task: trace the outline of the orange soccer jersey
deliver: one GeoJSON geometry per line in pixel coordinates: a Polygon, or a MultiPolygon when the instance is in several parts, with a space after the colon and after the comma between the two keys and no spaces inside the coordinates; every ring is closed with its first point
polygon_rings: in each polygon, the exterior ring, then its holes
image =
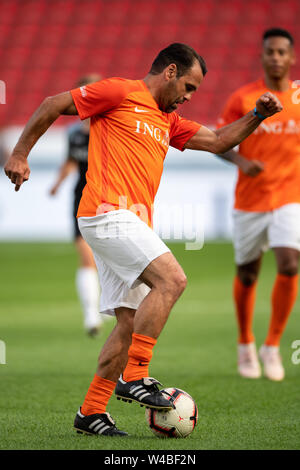
{"type": "Polygon", "coordinates": [[[267,89],[264,80],[258,80],[239,89],[229,98],[222,115],[218,122],[219,127],[230,123],[240,118],[255,107],[256,100],[265,92],[270,91],[278,97],[283,106],[283,111],[263,121],[255,131],[239,145],[239,153],[246,158],[264,161],[264,170],[256,177],[247,176],[239,170],[235,196],[235,208],[247,211],[270,211],[289,203],[300,203],[300,104],[294,103],[293,95],[295,91],[290,84],[289,90],[282,92],[278,92],[267,89]]]}
{"type": "Polygon", "coordinates": [[[143,80],[128,80],[120,78],[110,78],[71,91],[74,102],[81,119],[91,118],[88,163],[88,170],[86,176],[87,183],[84,189],[77,216],[94,216],[110,210],[119,209],[128,209],[133,211],[145,221],[150,224],[153,204],[155,195],[158,189],[163,168],[163,164],[169,144],[183,151],[184,144],[200,129],[200,124],[181,118],[175,111],[169,114],[161,112],[143,80]]]}

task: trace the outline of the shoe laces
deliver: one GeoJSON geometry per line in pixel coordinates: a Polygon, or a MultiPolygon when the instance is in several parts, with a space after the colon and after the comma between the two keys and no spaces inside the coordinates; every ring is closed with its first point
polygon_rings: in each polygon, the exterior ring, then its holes
{"type": "Polygon", "coordinates": [[[160,391],[158,385],[161,385],[161,383],[155,379],[146,377],[144,380],[144,386],[150,394],[159,393],[160,391]]]}
{"type": "Polygon", "coordinates": [[[160,392],[159,388],[157,384],[152,384],[147,386],[146,385],[147,390],[152,394],[160,392]]]}
{"type": "Polygon", "coordinates": [[[273,350],[268,352],[268,361],[273,364],[276,365],[281,365],[282,360],[281,357],[280,353],[276,350],[273,350]]]}
{"type": "Polygon", "coordinates": [[[114,420],[108,412],[105,413],[105,414],[107,418],[107,422],[108,420],[110,424],[114,427],[116,427],[116,424],[114,420]]]}
{"type": "Polygon", "coordinates": [[[244,351],[241,353],[240,354],[239,359],[239,363],[251,363],[257,362],[257,359],[254,351],[251,351],[247,350],[249,351],[244,351]]]}

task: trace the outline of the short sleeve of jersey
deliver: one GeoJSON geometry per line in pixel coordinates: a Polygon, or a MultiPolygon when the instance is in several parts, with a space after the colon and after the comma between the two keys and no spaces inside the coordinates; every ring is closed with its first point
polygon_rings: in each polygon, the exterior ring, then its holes
{"type": "Polygon", "coordinates": [[[191,138],[197,133],[201,126],[201,125],[193,121],[188,120],[179,116],[177,113],[173,112],[170,116],[171,120],[170,133],[170,145],[182,151],[184,150],[184,146],[188,141],[191,138]]]}
{"type": "Polygon", "coordinates": [[[80,118],[82,120],[86,119],[92,116],[102,114],[117,107],[124,99],[128,93],[128,84],[127,80],[119,78],[109,78],[111,79],[106,79],[71,90],[72,97],[80,118]]]}
{"type": "Polygon", "coordinates": [[[217,128],[219,128],[229,124],[239,119],[244,115],[242,107],[242,101],[241,94],[237,91],[231,95],[226,104],[220,117],[217,122],[217,128]]]}

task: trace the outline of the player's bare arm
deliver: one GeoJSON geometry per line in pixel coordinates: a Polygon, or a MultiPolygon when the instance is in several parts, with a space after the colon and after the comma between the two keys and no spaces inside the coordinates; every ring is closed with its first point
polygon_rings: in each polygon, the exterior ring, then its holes
{"type": "Polygon", "coordinates": [[[264,169],[264,163],[260,161],[256,160],[250,160],[244,157],[238,152],[232,149],[227,152],[223,154],[217,155],[224,160],[232,163],[236,165],[244,174],[249,176],[254,177],[261,173],[264,169]]]}
{"type": "Polygon", "coordinates": [[[199,130],[186,144],[185,148],[197,150],[203,150],[218,154],[223,154],[238,145],[254,131],[260,124],[262,119],[259,116],[269,117],[279,112],[283,109],[281,104],[277,97],[271,93],[267,92],[258,99],[256,103],[256,110],[259,115],[255,115],[252,110],[240,119],[232,123],[217,130],[213,131],[203,126],[199,130]]]}
{"type": "Polygon", "coordinates": [[[29,120],[24,129],[13,151],[4,168],[6,174],[13,184],[15,184],[15,191],[18,191],[23,183],[29,179],[30,170],[28,165],[27,158],[32,148],[38,140],[60,115],[74,115],[78,114],[70,92],[65,92],[54,96],[46,98],[37,109],[29,120]]]}

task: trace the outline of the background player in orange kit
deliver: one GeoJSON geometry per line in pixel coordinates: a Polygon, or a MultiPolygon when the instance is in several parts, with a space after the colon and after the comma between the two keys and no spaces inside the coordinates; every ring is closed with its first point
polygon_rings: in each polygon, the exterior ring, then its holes
{"type": "Polygon", "coordinates": [[[243,377],[258,378],[262,374],[257,356],[252,325],[257,283],[263,252],[269,246],[273,249],[277,265],[277,275],[272,294],[272,309],[269,330],[259,354],[264,366],[264,373],[267,378],[278,381],[284,379],[284,370],[279,352],[279,343],[290,313],[296,300],[298,288],[298,270],[300,243],[300,106],[295,103],[293,97],[295,91],[289,78],[290,68],[295,63],[294,40],[288,31],[273,28],[265,32],[263,36],[262,62],[264,70],[264,78],[239,89],[228,100],[219,123],[225,125],[238,119],[250,110],[259,96],[268,90],[279,98],[284,108],[282,112],[261,123],[254,133],[240,144],[239,152],[229,151],[223,157],[239,166],[239,175],[236,187],[233,234],[237,274],[234,281],[234,297],[239,328],[238,363],[238,371],[243,377]]]}
{"type": "MultiPolygon", "coordinates": [[[[79,266],[76,273],[76,289],[82,306],[84,323],[84,327],[88,334],[93,337],[98,333],[105,316],[99,314],[99,303],[100,295],[99,280],[92,250],[83,238],[78,227],[77,214],[79,203],[82,195],[82,191],[86,183],[86,173],[88,166],[88,151],[90,120],[88,119],[81,122],[80,121],[68,128],[68,154],[66,159],[59,171],[57,179],[51,189],[50,194],[55,195],[63,182],[68,175],[74,171],[78,171],[78,179],[74,191],[73,211],[74,231],[74,241],[79,257],[79,266]]],[[[97,74],[90,74],[80,78],[76,86],[80,87],[100,80],[101,76],[97,74]]]]}
{"type": "Polygon", "coordinates": [[[178,105],[190,100],[199,87],[206,72],[205,61],[191,48],[183,44],[173,43],[159,53],[144,80],[130,80],[119,78],[111,78],[45,99],[27,124],[5,168],[5,172],[17,190],[29,178],[28,153],[39,138],[61,114],[78,114],[82,120],[91,117],[88,172],[78,212],[81,233],[92,248],[98,268],[102,290],[101,311],[116,314],[117,323],[100,353],[97,370],[83,403],[75,418],[74,427],[81,433],[125,436],[127,434],[118,430],[105,408],[114,390],[117,397],[157,409],[169,409],[173,406],[158,389],[159,381],[148,376],[153,349],[175,303],[185,289],[186,279],[184,272],[168,248],[150,227],[154,198],[158,188],[163,168],[163,164],[169,145],[181,149],[205,150],[214,153],[224,153],[238,144],[259,126],[260,122],[257,112],[269,117],[283,109],[280,101],[269,92],[256,100],[256,111],[251,110],[238,121],[215,131],[180,117],[175,111],[178,105]]]}

